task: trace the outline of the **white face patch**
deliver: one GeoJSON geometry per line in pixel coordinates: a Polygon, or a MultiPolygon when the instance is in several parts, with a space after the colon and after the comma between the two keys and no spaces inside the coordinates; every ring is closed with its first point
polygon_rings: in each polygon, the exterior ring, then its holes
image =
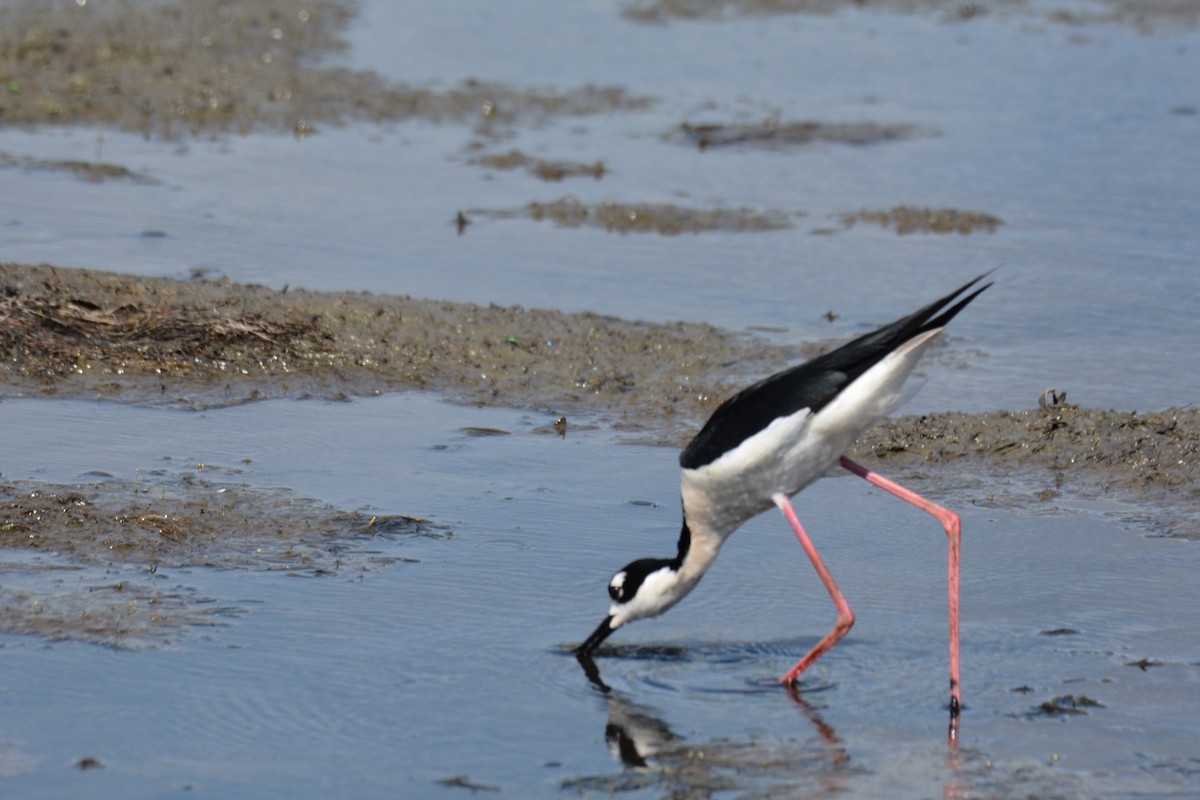
{"type": "MultiPolygon", "coordinates": [[[[611,621],[610,625],[614,629],[639,619],[660,615],[678,602],[694,588],[698,580],[690,581],[681,580],[680,573],[672,569],[668,565],[648,574],[638,588],[636,595],[621,602],[614,602],[610,609],[611,621]]],[[[624,572],[614,577],[614,583],[619,576],[624,582],[624,572]]]]}

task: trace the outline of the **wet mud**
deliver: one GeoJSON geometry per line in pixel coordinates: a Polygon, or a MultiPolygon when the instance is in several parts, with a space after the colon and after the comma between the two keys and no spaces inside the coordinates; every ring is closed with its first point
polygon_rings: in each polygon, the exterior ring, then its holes
{"type": "Polygon", "coordinates": [[[573,197],[564,197],[548,202],[534,202],[522,208],[510,210],[473,209],[464,213],[468,220],[475,216],[496,219],[522,218],[550,222],[559,227],[571,228],[590,227],[623,234],[634,233],[650,233],[667,236],[714,231],[737,232],[760,232],[792,227],[791,213],[771,210],[762,211],[746,208],[693,208],[674,204],[636,203],[609,201],[593,204],[586,204],[573,197]]]}
{"type": "Polygon", "coordinates": [[[968,414],[952,412],[888,419],[863,435],[851,449],[852,456],[873,460],[885,469],[920,478],[942,495],[981,504],[1049,511],[1089,501],[1112,504],[1112,511],[1138,527],[1166,535],[1200,538],[1200,408],[1168,409],[1156,412],[1123,412],[1084,408],[1066,403],[1063,395],[1052,395],[1058,402],[1041,402],[1036,409],[968,414]]]}
{"type": "MultiPolygon", "coordinates": [[[[744,233],[773,231],[793,227],[795,219],[806,216],[804,211],[758,210],[747,208],[694,208],[675,204],[629,203],[613,201],[587,204],[568,196],[547,202],[534,202],[517,209],[471,209],[459,212],[455,222],[461,236],[473,222],[480,220],[530,219],[536,221],[546,221],[563,228],[598,228],[621,234],[640,233],[674,236],[715,231],[744,233]]],[[[886,211],[859,211],[837,215],[840,228],[817,226],[811,232],[815,234],[829,234],[853,228],[860,223],[877,225],[894,231],[899,235],[993,233],[1004,221],[991,214],[949,208],[935,209],[907,206],[898,206],[886,211]]]]}
{"type": "Polygon", "coordinates": [[[591,163],[543,159],[531,156],[518,150],[511,150],[506,153],[483,154],[471,157],[468,162],[495,170],[506,171],[522,169],[541,180],[549,182],[560,182],[567,178],[578,177],[588,177],[601,180],[608,172],[603,161],[599,160],[591,163]]]}
{"type": "Polygon", "coordinates": [[[0,125],[89,124],[163,137],[277,131],[303,136],[315,133],[321,124],[418,119],[466,122],[482,135],[499,133],[518,120],[536,121],[558,116],[580,116],[643,108],[655,101],[615,87],[585,86],[562,90],[532,90],[472,79],[442,90],[390,82],[374,72],[327,65],[346,46],[341,33],[356,10],[354,2],[269,0],[232,4],[218,0],[138,4],[80,3],[69,0],[17,0],[0,5],[0,125]]]}
{"type": "MultiPolygon", "coordinates": [[[[407,388],[431,389],[456,402],[528,409],[547,414],[546,430],[569,431],[568,420],[578,415],[650,444],[684,444],[718,403],[752,380],[835,347],[833,340],[786,348],[756,336],[693,323],[654,324],[585,313],[452,303],[366,293],[327,293],[240,285],[224,280],[172,280],[75,269],[0,264],[0,396],[98,397],[123,402],[202,408],[273,398],[362,396],[407,388]]],[[[1069,403],[1064,392],[1049,391],[1025,410],[967,414],[950,412],[886,420],[862,436],[850,452],[953,499],[1050,511],[1080,501],[1111,502],[1140,525],[1171,535],[1200,536],[1200,408],[1135,413],[1083,408],[1069,403]]],[[[954,358],[952,341],[931,352],[934,359],[954,358]]]]}
{"type": "Polygon", "coordinates": [[[697,418],[729,391],[717,376],[752,376],[803,355],[795,348],[763,347],[752,337],[694,323],[656,324],[626,321],[596,314],[454,303],[363,293],[325,293],[236,284],[225,280],[169,280],[65,268],[0,264],[0,396],[100,397],[128,402],[203,408],[275,397],[343,397],[404,388],[434,389],[455,401],[557,412],[588,410],[628,430],[697,418]]]}
{"type": "Polygon", "coordinates": [[[279,489],[264,489],[201,477],[209,468],[197,464],[196,471],[173,475],[163,472],[132,481],[105,478],[82,484],[59,485],[32,481],[0,482],[0,572],[6,586],[0,589],[0,632],[37,635],[52,640],[81,640],[124,649],[142,649],[170,643],[195,626],[216,626],[245,609],[207,596],[171,578],[175,571],[193,567],[282,572],[299,576],[339,576],[348,580],[413,559],[384,554],[379,544],[418,537],[449,538],[451,530],[416,517],[349,512],[279,489]],[[6,561],[4,551],[21,552],[21,561],[6,561]],[[29,559],[30,550],[50,557],[29,559]]]}
{"type": "Polygon", "coordinates": [[[893,230],[901,236],[916,233],[929,233],[940,234],[957,233],[963,235],[979,232],[993,233],[1004,221],[991,214],[947,208],[936,209],[908,206],[898,206],[888,210],[865,210],[839,215],[843,228],[850,228],[861,223],[876,225],[893,230]]]}

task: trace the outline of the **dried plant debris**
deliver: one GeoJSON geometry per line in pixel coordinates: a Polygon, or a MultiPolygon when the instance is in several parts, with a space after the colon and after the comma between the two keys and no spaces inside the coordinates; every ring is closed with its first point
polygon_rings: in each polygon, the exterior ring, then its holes
{"type": "Polygon", "coordinates": [[[889,210],[865,210],[841,214],[839,218],[843,228],[850,228],[860,223],[868,223],[895,230],[897,234],[930,233],[941,234],[956,233],[964,235],[977,232],[993,233],[1004,222],[1000,218],[986,213],[960,210],[951,208],[936,209],[910,206],[897,206],[889,210]]]}
{"type": "Polygon", "coordinates": [[[220,280],[183,281],[43,266],[0,265],[0,395],[105,396],[128,402],[167,404],[201,408],[271,397],[367,395],[404,387],[436,389],[456,401],[521,408],[618,412],[631,426],[644,427],[643,419],[689,424],[732,389],[723,381],[749,378],[813,352],[802,348],[772,347],[755,338],[702,324],[630,322],[596,314],[416,300],[405,296],[278,290],[220,280]]]}
{"type": "Polygon", "coordinates": [[[104,307],[83,297],[57,295],[52,291],[39,297],[15,293],[0,297],[0,348],[9,363],[41,377],[81,372],[95,362],[109,361],[118,375],[139,369],[137,362],[156,365],[153,371],[164,378],[179,377],[205,371],[205,366],[222,372],[231,364],[244,375],[252,365],[256,371],[290,372],[290,363],[319,355],[325,340],[315,318],[269,319],[237,307],[234,297],[224,306],[170,306],[133,302],[104,307]]]}
{"type": "Polygon", "coordinates": [[[589,177],[598,180],[607,175],[607,170],[603,162],[598,160],[591,163],[541,159],[525,154],[518,150],[512,150],[506,153],[478,155],[469,159],[470,163],[504,171],[523,169],[541,180],[549,182],[559,182],[570,177],[589,177]]]}
{"type": "Polygon", "coordinates": [[[905,124],[884,124],[869,122],[780,121],[775,115],[761,122],[752,124],[736,123],[714,123],[694,124],[686,122],[665,136],[667,140],[693,145],[702,150],[732,147],[750,147],[768,149],[790,149],[820,143],[827,143],[865,146],[906,139],[922,134],[916,126],[905,124]]]}
{"type": "Polygon", "coordinates": [[[345,49],[344,30],[358,7],[348,0],[257,0],[251,3],[231,3],[221,0],[164,0],[152,3],[83,3],[72,0],[14,0],[0,5],[0,121],[10,124],[89,123],[167,137],[262,130],[289,131],[299,136],[314,133],[320,123],[419,119],[467,121],[483,133],[525,117],[575,116],[646,107],[651,99],[631,96],[619,88],[586,86],[570,90],[527,90],[495,83],[467,81],[445,90],[395,84],[370,71],[323,66],[320,59],[345,49]]]}
{"type": "Polygon", "coordinates": [[[687,233],[696,234],[709,231],[740,232],[761,232],[792,227],[791,214],[779,211],[761,211],[745,208],[696,209],[670,204],[606,202],[595,204],[586,204],[573,197],[565,197],[547,202],[535,202],[520,210],[496,210],[476,209],[467,213],[499,219],[527,217],[537,221],[550,221],[561,228],[593,227],[619,233],[652,233],[665,236],[675,236],[687,233]]]}
{"type": "Polygon", "coordinates": [[[124,180],[141,184],[155,184],[159,182],[148,176],[134,172],[122,166],[100,162],[92,162],[69,160],[53,160],[14,156],[0,151],[0,167],[17,167],[29,170],[41,170],[55,172],[66,172],[86,181],[96,183],[112,180],[124,180]]]}
{"type": "Polygon", "coordinates": [[[112,479],[77,485],[0,482],[0,547],[54,553],[78,564],[135,564],[150,568],[203,566],[292,572],[314,575],[361,570],[402,560],[401,555],[383,556],[376,547],[380,541],[399,541],[409,538],[449,538],[449,529],[419,518],[347,512],[288,492],[236,484],[212,483],[190,475],[177,479],[129,481],[112,479]]]}
{"type": "Polygon", "coordinates": [[[624,6],[622,13],[626,18],[643,23],[662,23],[674,19],[712,19],[789,14],[836,14],[850,7],[890,13],[927,14],[947,22],[966,22],[992,14],[1007,16],[1020,15],[1071,25],[1106,23],[1122,24],[1142,30],[1173,26],[1195,26],[1200,18],[1200,9],[1193,3],[1176,0],[1087,0],[1070,4],[1036,3],[1025,0],[990,0],[986,2],[963,2],[959,0],[875,0],[847,3],[842,0],[633,0],[624,6]]]}

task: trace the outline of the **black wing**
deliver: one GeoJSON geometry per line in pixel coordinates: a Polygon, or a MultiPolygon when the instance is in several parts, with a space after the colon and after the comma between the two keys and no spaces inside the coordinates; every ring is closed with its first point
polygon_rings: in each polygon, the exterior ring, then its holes
{"type": "Polygon", "coordinates": [[[681,453],[680,463],[683,468],[694,469],[710,463],[769,425],[773,421],[806,408],[815,414],[851,383],[890,353],[919,334],[944,326],[979,294],[992,284],[986,284],[943,311],[945,307],[985,277],[986,273],[910,315],[852,341],[831,352],[773,375],[747,388],[725,401],[712,415],[703,428],[681,453]]]}

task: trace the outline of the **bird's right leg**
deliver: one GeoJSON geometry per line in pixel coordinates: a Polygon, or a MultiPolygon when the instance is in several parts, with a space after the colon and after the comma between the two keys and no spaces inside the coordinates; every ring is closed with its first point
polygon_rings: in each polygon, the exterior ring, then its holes
{"type": "Polygon", "coordinates": [[[790,684],[818,658],[848,633],[855,621],[854,615],[798,519],[786,494],[776,493],[772,498],[792,528],[799,542],[805,551],[830,595],[837,610],[837,621],[833,629],[822,639],[780,679],[782,684],[790,684]]]}

